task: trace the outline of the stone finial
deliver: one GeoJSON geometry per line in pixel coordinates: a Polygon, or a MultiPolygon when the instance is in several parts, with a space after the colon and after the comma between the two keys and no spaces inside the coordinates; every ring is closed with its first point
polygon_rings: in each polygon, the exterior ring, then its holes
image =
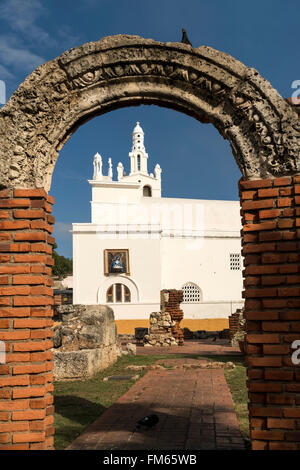
{"type": "Polygon", "coordinates": [[[120,162],[119,161],[117,168],[117,177],[119,182],[123,177],[124,175],[124,167],[122,163],[120,162]]]}
{"type": "Polygon", "coordinates": [[[154,171],[155,175],[155,178],[159,180],[161,179],[161,176],[162,170],[159,164],[156,164],[154,171]]]}
{"type": "Polygon", "coordinates": [[[97,152],[94,157],[93,163],[94,169],[93,180],[101,180],[103,179],[102,168],[102,159],[101,155],[97,152]]]}

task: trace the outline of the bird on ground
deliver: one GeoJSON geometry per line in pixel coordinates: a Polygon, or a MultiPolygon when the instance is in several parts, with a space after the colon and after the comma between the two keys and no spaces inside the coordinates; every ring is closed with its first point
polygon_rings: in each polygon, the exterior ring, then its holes
{"type": "Polygon", "coordinates": [[[189,40],[185,29],[182,29],[182,38],[181,42],[185,44],[191,45],[192,46],[191,42],[189,40]]]}
{"type": "Polygon", "coordinates": [[[157,415],[156,414],[152,414],[142,418],[142,419],[137,422],[137,424],[136,428],[139,429],[140,429],[140,427],[150,428],[156,425],[159,421],[159,419],[157,415]]]}

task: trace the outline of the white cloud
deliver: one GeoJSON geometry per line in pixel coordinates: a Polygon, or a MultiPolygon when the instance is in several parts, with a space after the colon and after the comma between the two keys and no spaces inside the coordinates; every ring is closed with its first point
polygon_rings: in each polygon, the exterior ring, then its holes
{"type": "Polygon", "coordinates": [[[71,236],[70,230],[72,230],[72,224],[63,222],[56,221],[54,227],[53,234],[55,238],[59,238],[60,240],[62,239],[69,240],[71,236]]]}
{"type": "Polygon", "coordinates": [[[80,36],[73,32],[69,26],[64,25],[60,25],[54,38],[42,27],[38,23],[41,17],[47,17],[50,13],[47,5],[43,4],[41,0],[0,0],[0,19],[8,25],[10,32],[0,34],[0,79],[7,80],[15,78],[13,72],[20,72],[31,73],[38,66],[45,62],[44,58],[38,54],[32,52],[37,46],[48,52],[49,47],[58,47],[63,49],[68,49],[78,44],[80,40],[80,36]]]}
{"type": "Polygon", "coordinates": [[[49,34],[42,28],[37,25],[36,21],[42,14],[46,14],[47,11],[39,0],[5,0],[0,7],[0,17],[7,22],[14,31],[21,33],[26,37],[39,43],[43,42],[44,43],[50,40],[49,34]]]}
{"type": "Polygon", "coordinates": [[[7,68],[0,64],[0,80],[4,80],[2,81],[8,80],[16,78],[15,77],[7,68]]]}
{"type": "MultiPolygon", "coordinates": [[[[33,53],[27,48],[21,45],[16,45],[13,37],[2,35],[0,38],[0,63],[2,63],[2,67],[8,67],[18,71],[30,72],[40,65],[45,61],[42,57],[37,55],[33,53]]],[[[9,74],[10,72],[6,69],[9,74]]]]}
{"type": "Polygon", "coordinates": [[[31,46],[28,42],[36,44],[43,44],[49,40],[49,35],[46,31],[35,24],[40,15],[45,14],[47,11],[39,0],[3,0],[0,5],[0,16],[1,20],[6,22],[11,31],[9,34],[0,34],[0,63],[2,68],[0,70],[5,77],[0,76],[3,80],[14,79],[12,71],[30,73],[38,66],[45,62],[45,59],[39,55],[31,51],[31,46]]]}
{"type": "Polygon", "coordinates": [[[49,10],[38,0],[5,0],[0,7],[0,18],[6,21],[12,30],[18,33],[20,38],[20,33],[26,40],[46,46],[61,46],[67,48],[73,47],[79,40],[80,36],[72,31],[69,25],[60,25],[59,29],[56,32],[56,37],[52,37],[46,30],[37,24],[40,17],[44,17],[49,15],[49,10]]]}

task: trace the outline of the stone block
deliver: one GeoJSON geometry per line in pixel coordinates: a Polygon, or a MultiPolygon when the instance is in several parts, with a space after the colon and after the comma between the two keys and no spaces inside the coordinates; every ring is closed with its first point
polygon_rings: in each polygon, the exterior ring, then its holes
{"type": "Polygon", "coordinates": [[[85,380],[91,377],[96,373],[112,365],[117,360],[118,354],[117,347],[115,344],[110,346],[93,349],[88,349],[73,351],[64,351],[54,350],[53,356],[54,360],[54,381],[79,380],[85,380]]]}

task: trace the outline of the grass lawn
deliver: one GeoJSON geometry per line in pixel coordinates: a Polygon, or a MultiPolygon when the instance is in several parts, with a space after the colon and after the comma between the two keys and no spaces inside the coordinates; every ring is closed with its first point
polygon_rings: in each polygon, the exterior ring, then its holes
{"type": "Polygon", "coordinates": [[[226,369],[224,372],[226,380],[231,392],[237,417],[239,422],[241,434],[242,434],[248,446],[250,446],[249,416],[248,415],[248,391],[246,386],[246,382],[247,378],[245,364],[241,361],[239,364],[236,360],[231,362],[235,362],[236,366],[232,371],[226,369]]]}
{"type": "MultiPolygon", "coordinates": [[[[86,427],[94,421],[123,394],[130,388],[135,381],[134,380],[122,381],[109,381],[103,382],[103,378],[110,375],[124,375],[135,374],[136,372],[126,370],[126,365],[151,365],[158,360],[179,357],[183,355],[166,355],[133,356],[135,357],[124,356],[117,361],[113,366],[97,374],[91,379],[84,381],[56,382],[54,387],[55,407],[55,449],[60,450],[65,448],[78,436],[83,432],[86,427]]],[[[240,425],[243,436],[247,439],[249,435],[247,408],[246,371],[245,366],[241,357],[223,356],[219,356],[215,357],[209,356],[209,359],[220,361],[231,361],[235,363],[236,367],[233,371],[225,370],[225,376],[231,391],[240,425]]],[[[148,370],[143,371],[137,371],[141,378],[148,370]]]]}

